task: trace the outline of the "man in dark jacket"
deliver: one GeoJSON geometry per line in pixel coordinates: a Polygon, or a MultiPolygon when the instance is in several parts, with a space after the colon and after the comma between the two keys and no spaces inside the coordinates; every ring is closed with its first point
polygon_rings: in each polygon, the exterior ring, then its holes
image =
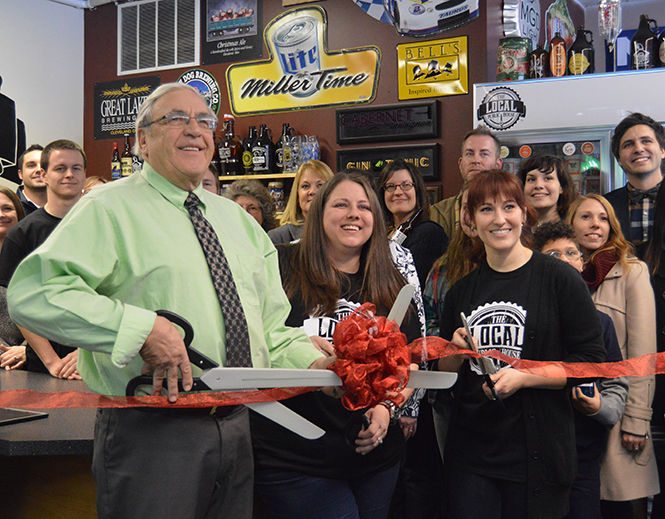
{"type": "Polygon", "coordinates": [[[648,240],[653,223],[656,195],[662,179],[662,163],[665,158],[665,131],[661,125],[651,118],[640,113],[632,113],[621,121],[614,130],[611,146],[613,154],[625,172],[628,182],[625,186],[604,195],[613,207],[626,239],[635,245],[638,255],[642,258],[644,246],[648,240]]]}

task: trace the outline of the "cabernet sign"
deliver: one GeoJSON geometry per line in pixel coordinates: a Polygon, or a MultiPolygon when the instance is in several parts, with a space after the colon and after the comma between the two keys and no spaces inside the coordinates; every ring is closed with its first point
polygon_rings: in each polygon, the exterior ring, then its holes
{"type": "Polygon", "coordinates": [[[94,104],[95,116],[94,133],[95,139],[101,139],[116,138],[124,133],[134,134],[135,119],[139,108],[144,99],[160,84],[160,76],[142,77],[102,83],[96,83],[94,87],[94,104]]]}
{"type": "Polygon", "coordinates": [[[377,47],[352,48],[337,52],[329,52],[327,48],[327,19],[325,11],[319,7],[309,7],[290,10],[274,18],[266,27],[264,37],[270,56],[268,60],[248,62],[231,65],[227,70],[227,82],[231,109],[235,115],[251,115],[347,104],[368,103],[374,99],[378,75],[380,52],[377,47]]]}

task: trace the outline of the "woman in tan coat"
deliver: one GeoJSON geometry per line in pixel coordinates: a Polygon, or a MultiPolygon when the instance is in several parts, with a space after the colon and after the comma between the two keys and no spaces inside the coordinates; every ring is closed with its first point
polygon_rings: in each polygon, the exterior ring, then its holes
{"type": "MultiPolygon", "coordinates": [[[[570,207],[568,217],[586,261],[583,275],[598,309],[608,314],[612,319],[624,359],[656,352],[656,328],[655,305],[647,266],[632,255],[631,246],[624,238],[612,207],[603,196],[592,194],[577,199],[570,207]]],[[[601,467],[601,497],[603,501],[603,518],[623,517],[646,517],[646,497],[659,493],[658,476],[650,432],[651,406],[654,393],[654,376],[631,378],[628,398],[622,419],[610,432],[606,454],[601,467]]]]}

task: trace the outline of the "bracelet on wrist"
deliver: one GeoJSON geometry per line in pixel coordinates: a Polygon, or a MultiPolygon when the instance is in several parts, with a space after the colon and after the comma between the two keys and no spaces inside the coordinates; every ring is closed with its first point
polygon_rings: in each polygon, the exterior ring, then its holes
{"type": "Polygon", "coordinates": [[[384,407],[388,410],[390,419],[391,421],[394,420],[397,414],[397,410],[396,406],[393,402],[389,400],[384,400],[386,401],[382,401],[377,405],[380,405],[384,407]]]}

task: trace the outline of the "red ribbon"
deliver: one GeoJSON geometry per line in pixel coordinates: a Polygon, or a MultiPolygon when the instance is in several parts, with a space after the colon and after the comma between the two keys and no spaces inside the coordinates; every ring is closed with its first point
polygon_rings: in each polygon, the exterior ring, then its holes
{"type": "MultiPolygon", "coordinates": [[[[408,382],[410,357],[414,363],[459,355],[477,358],[483,355],[461,348],[440,337],[427,337],[418,339],[407,346],[406,339],[395,322],[379,316],[374,316],[375,307],[367,302],[337,325],[334,335],[337,357],[331,368],[342,379],[345,392],[341,402],[350,410],[371,407],[387,399],[400,405],[404,398],[398,393],[408,382]]],[[[177,403],[169,403],[166,396],[139,396],[131,397],[102,395],[77,391],[39,392],[25,389],[0,391],[0,407],[18,407],[36,409],[75,408],[146,407],[198,408],[283,400],[313,391],[317,388],[279,388],[262,390],[180,394],[177,403]]],[[[665,373],[665,352],[650,354],[612,363],[573,363],[517,359],[507,356],[495,349],[482,354],[499,360],[517,369],[543,376],[566,376],[570,378],[615,378],[625,376],[645,376],[665,373]],[[559,367],[558,373],[543,370],[553,366],[559,367]]]]}
{"type": "Polygon", "coordinates": [[[440,337],[427,337],[415,340],[409,345],[413,359],[423,359],[431,360],[458,355],[466,355],[473,358],[485,356],[499,360],[519,370],[543,376],[565,376],[569,378],[615,378],[629,376],[647,376],[657,374],[665,374],[665,352],[648,354],[618,362],[592,363],[579,362],[575,363],[556,361],[535,361],[510,357],[496,350],[489,350],[481,355],[471,350],[461,348],[440,337]],[[554,366],[560,368],[560,373],[555,375],[550,372],[546,372],[542,369],[554,366]]]}
{"type": "Polygon", "coordinates": [[[196,408],[236,405],[247,403],[277,401],[297,396],[312,391],[317,388],[286,388],[246,391],[191,393],[179,395],[177,402],[169,403],[166,396],[137,396],[131,397],[103,395],[78,391],[46,392],[40,392],[24,389],[0,391],[0,407],[18,407],[34,409],[73,408],[118,408],[141,407],[196,408]]]}

